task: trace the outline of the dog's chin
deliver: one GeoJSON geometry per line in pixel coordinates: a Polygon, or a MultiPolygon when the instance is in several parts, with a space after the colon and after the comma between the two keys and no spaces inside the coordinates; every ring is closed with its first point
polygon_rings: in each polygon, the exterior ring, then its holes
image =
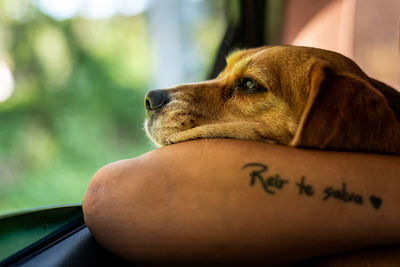
{"type": "Polygon", "coordinates": [[[180,133],[184,131],[186,129],[182,129],[178,127],[168,126],[170,127],[156,127],[152,124],[147,121],[145,123],[145,130],[148,137],[156,146],[161,147],[173,144],[190,140],[190,138],[182,138],[180,133]]]}
{"type": "Polygon", "coordinates": [[[193,131],[194,128],[200,128],[194,123],[194,119],[192,117],[188,117],[180,118],[179,121],[176,117],[166,116],[161,116],[157,118],[153,117],[147,117],[145,123],[144,128],[150,140],[156,145],[161,147],[168,145],[201,138],[202,137],[196,137],[196,130],[193,131]]]}
{"type": "Polygon", "coordinates": [[[146,127],[146,131],[147,135],[152,142],[156,145],[160,147],[192,140],[200,139],[202,137],[198,137],[187,135],[185,135],[185,130],[173,129],[169,128],[163,129],[157,128],[159,129],[150,129],[146,127]]]}
{"type": "Polygon", "coordinates": [[[262,138],[258,132],[253,130],[245,132],[246,131],[237,132],[219,131],[215,131],[215,129],[210,130],[210,125],[200,126],[187,129],[183,129],[178,127],[149,127],[146,123],[146,131],[148,136],[153,143],[160,147],[183,142],[193,140],[218,138],[243,140],[258,141],[274,144],[279,143],[271,139],[262,138]]]}
{"type": "Polygon", "coordinates": [[[166,134],[167,135],[162,135],[153,136],[148,134],[148,136],[153,143],[158,146],[161,147],[174,144],[181,143],[187,141],[197,140],[202,139],[221,138],[224,138],[235,139],[231,137],[219,136],[212,136],[212,135],[205,137],[200,137],[190,136],[192,137],[187,136],[183,133],[178,132],[176,133],[171,133],[170,135],[166,134]]]}

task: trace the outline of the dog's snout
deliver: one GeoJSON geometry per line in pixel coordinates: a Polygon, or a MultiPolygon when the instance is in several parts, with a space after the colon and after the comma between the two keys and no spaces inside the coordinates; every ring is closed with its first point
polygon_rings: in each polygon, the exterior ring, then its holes
{"type": "Polygon", "coordinates": [[[157,90],[152,90],[147,93],[145,99],[145,107],[148,111],[160,109],[163,106],[168,102],[168,98],[167,93],[163,90],[155,89],[157,90]]]}

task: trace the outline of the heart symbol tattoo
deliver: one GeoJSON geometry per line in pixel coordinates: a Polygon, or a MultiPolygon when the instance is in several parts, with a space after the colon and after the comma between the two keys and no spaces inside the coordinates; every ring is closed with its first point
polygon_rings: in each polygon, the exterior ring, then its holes
{"type": "Polygon", "coordinates": [[[374,208],[377,209],[381,206],[382,203],[382,199],[378,197],[372,196],[370,196],[370,201],[374,208]]]}

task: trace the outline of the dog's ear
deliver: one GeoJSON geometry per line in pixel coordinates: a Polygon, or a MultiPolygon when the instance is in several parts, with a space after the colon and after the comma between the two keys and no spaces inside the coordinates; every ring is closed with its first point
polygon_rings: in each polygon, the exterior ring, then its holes
{"type": "Polygon", "coordinates": [[[399,138],[400,130],[399,124],[385,97],[368,82],[350,73],[336,73],[325,63],[319,62],[314,64],[310,70],[309,83],[309,96],[303,112],[300,119],[298,128],[290,145],[298,147],[309,147],[325,149],[351,150],[362,151],[400,152],[400,142],[399,138]]]}

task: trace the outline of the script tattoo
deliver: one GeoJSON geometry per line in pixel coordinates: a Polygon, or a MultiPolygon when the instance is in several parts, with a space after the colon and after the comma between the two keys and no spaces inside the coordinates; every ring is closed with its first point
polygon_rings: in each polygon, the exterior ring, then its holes
{"type": "Polygon", "coordinates": [[[264,190],[269,194],[273,194],[276,192],[271,189],[273,188],[281,190],[285,184],[288,183],[288,180],[285,180],[280,177],[278,173],[272,176],[269,176],[265,178],[263,177],[263,173],[267,171],[268,170],[268,166],[260,163],[248,163],[241,168],[243,169],[250,168],[250,167],[254,169],[250,172],[250,185],[253,186],[258,179],[261,184],[262,184],[264,190]]]}
{"type": "MultiPolygon", "coordinates": [[[[279,174],[270,175],[268,172],[268,166],[264,164],[252,162],[244,165],[242,169],[250,170],[249,174],[250,180],[250,186],[254,186],[257,182],[260,183],[263,189],[267,194],[274,195],[278,190],[282,190],[286,184],[289,184],[289,180],[282,179],[279,174]]],[[[347,184],[343,182],[341,188],[335,188],[331,186],[324,188],[322,192],[324,194],[322,198],[323,201],[327,201],[333,199],[346,203],[353,203],[359,205],[364,205],[364,198],[361,194],[353,192],[349,192],[347,184]]],[[[306,177],[302,175],[300,181],[295,183],[298,189],[298,194],[310,197],[317,195],[318,191],[315,191],[312,185],[306,183],[306,177]]],[[[381,198],[374,195],[369,195],[369,202],[374,209],[379,209],[382,205],[383,202],[381,198]]]]}
{"type": "Polygon", "coordinates": [[[342,189],[334,189],[333,187],[329,187],[324,190],[325,195],[323,199],[323,200],[327,200],[332,197],[344,202],[353,202],[357,204],[363,205],[363,198],[361,195],[354,193],[350,193],[348,192],[346,187],[346,183],[342,183],[342,189]]]}
{"type": "Polygon", "coordinates": [[[314,193],[313,189],[311,185],[306,185],[305,182],[305,178],[303,175],[301,178],[301,182],[296,184],[299,188],[299,193],[300,195],[304,193],[304,194],[308,196],[312,196],[314,193]]]}

